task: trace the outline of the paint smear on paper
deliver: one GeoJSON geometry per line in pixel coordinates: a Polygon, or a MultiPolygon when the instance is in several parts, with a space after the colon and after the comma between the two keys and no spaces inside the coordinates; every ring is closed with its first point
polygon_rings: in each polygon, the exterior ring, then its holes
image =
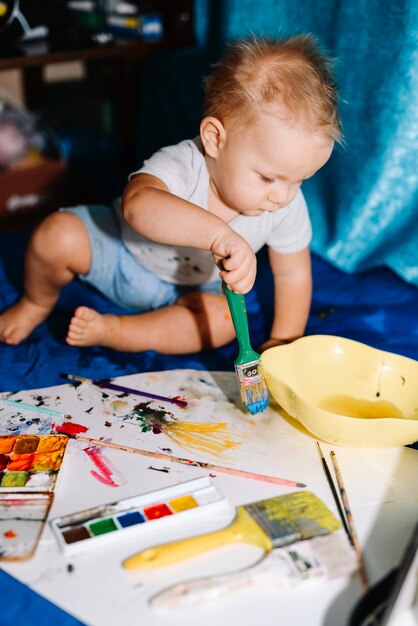
{"type": "Polygon", "coordinates": [[[30,418],[28,415],[28,411],[23,411],[16,409],[12,409],[12,414],[10,414],[10,407],[5,407],[0,412],[1,430],[3,434],[13,433],[14,434],[33,433],[41,435],[50,432],[52,417],[44,415],[40,418],[38,413],[37,417],[32,411],[30,418]]]}
{"type": "Polygon", "coordinates": [[[126,415],[129,411],[130,410],[129,403],[125,401],[117,400],[115,400],[110,403],[110,407],[109,407],[112,412],[118,415],[126,415]]]}
{"type": "Polygon", "coordinates": [[[150,402],[144,402],[136,405],[131,413],[120,418],[124,421],[138,425],[142,432],[152,432],[156,434],[162,433],[179,446],[186,449],[191,449],[214,455],[219,455],[225,451],[240,446],[241,442],[234,441],[227,433],[228,424],[223,422],[213,423],[179,421],[172,413],[161,408],[153,408],[150,402]]]}
{"type": "Polygon", "coordinates": [[[110,461],[103,453],[101,449],[97,446],[90,446],[84,449],[84,451],[96,466],[99,471],[93,470],[90,471],[91,475],[103,484],[113,487],[119,487],[127,482],[118,470],[115,469],[110,461]],[[118,478],[118,482],[114,481],[114,477],[118,478]]]}
{"type": "Polygon", "coordinates": [[[83,433],[85,433],[89,428],[83,425],[70,422],[65,422],[59,425],[57,424],[52,424],[52,429],[56,432],[69,435],[77,435],[83,433]]]}

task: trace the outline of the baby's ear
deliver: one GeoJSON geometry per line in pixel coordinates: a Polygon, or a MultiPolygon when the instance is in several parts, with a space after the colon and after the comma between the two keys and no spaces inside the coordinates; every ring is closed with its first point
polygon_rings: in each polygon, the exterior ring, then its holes
{"type": "Polygon", "coordinates": [[[208,116],[203,118],[200,125],[200,134],[202,143],[206,154],[211,157],[216,158],[226,142],[226,131],[221,121],[216,118],[211,116],[208,116]]]}

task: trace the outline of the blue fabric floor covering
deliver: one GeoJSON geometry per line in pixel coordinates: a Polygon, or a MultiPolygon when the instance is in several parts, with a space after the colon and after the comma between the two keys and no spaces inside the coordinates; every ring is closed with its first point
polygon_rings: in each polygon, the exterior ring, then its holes
{"type": "MultiPolygon", "coordinates": [[[[164,356],[151,351],[137,354],[117,352],[104,348],[77,348],[68,346],[65,342],[66,329],[73,310],[79,304],[90,306],[102,312],[123,312],[99,294],[75,281],[64,289],[54,313],[28,339],[18,346],[0,345],[0,391],[35,388],[63,383],[60,372],[73,373],[94,378],[119,376],[132,373],[180,368],[189,368],[213,370],[232,370],[237,347],[234,341],[221,349],[180,356],[164,356]]],[[[314,255],[313,262],[314,296],[306,334],[333,334],[364,342],[375,347],[407,356],[418,360],[418,327],[416,320],[418,305],[418,289],[404,282],[389,270],[381,268],[354,275],[346,274],[314,255]]],[[[25,233],[0,234],[0,311],[17,301],[21,289],[24,248],[29,234],[25,233]]],[[[266,257],[262,252],[259,256],[259,270],[255,287],[246,299],[252,343],[256,346],[268,337],[272,308],[272,283],[266,257]]]]}
{"type": "MultiPolygon", "coordinates": [[[[103,312],[118,312],[118,308],[106,301],[101,295],[75,281],[64,289],[54,313],[25,342],[15,347],[0,344],[0,391],[36,388],[63,383],[60,372],[68,372],[95,378],[107,378],[138,372],[183,368],[215,370],[232,370],[237,347],[234,341],[223,348],[194,355],[166,356],[151,352],[137,354],[119,353],[103,348],[74,348],[65,344],[65,333],[71,313],[78,304],[85,304],[103,312]]],[[[405,283],[388,269],[382,268],[355,275],[347,275],[316,256],[313,259],[314,294],[307,334],[333,334],[364,342],[378,348],[410,357],[418,360],[418,327],[416,320],[418,305],[418,289],[405,283]]],[[[62,626],[74,626],[80,623],[0,570],[0,587],[5,597],[14,599],[6,607],[3,603],[0,624],[47,626],[56,623],[62,626]]],[[[21,290],[23,258],[28,232],[0,234],[0,311],[15,302],[21,290]]],[[[262,252],[259,256],[259,271],[255,287],[247,297],[247,305],[252,342],[255,346],[267,337],[272,307],[272,284],[266,257],[262,252]]]]}

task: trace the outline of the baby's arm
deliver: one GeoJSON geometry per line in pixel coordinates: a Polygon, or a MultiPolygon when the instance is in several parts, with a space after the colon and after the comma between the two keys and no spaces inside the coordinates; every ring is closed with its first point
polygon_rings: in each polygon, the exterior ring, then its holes
{"type": "Polygon", "coordinates": [[[308,247],[296,253],[286,254],[280,254],[269,249],[269,257],[274,279],[274,317],[269,340],[263,343],[260,349],[262,350],[291,341],[303,335],[309,315],[312,293],[312,281],[310,252],[308,247]]]}
{"type": "Polygon", "coordinates": [[[223,267],[220,276],[234,292],[247,293],[253,285],[256,273],[256,259],[252,250],[245,240],[228,226],[223,220],[208,211],[172,194],[161,180],[148,174],[138,174],[128,183],[122,198],[122,212],[126,221],[135,231],[156,242],[170,245],[189,246],[211,251],[215,261],[223,267]]]}

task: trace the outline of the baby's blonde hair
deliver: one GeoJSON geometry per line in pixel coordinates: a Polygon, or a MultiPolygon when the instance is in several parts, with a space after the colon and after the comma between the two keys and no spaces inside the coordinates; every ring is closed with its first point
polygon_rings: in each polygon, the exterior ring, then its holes
{"type": "Polygon", "coordinates": [[[332,64],[312,35],[305,34],[288,38],[274,39],[254,36],[249,39],[240,39],[230,44],[224,56],[214,67],[214,72],[204,79],[205,95],[204,116],[213,116],[223,122],[228,121],[238,125],[251,122],[265,105],[278,105],[291,122],[307,121],[310,126],[322,132],[336,142],[342,142],[342,133],[338,107],[338,91],[332,70],[332,64]]]}

